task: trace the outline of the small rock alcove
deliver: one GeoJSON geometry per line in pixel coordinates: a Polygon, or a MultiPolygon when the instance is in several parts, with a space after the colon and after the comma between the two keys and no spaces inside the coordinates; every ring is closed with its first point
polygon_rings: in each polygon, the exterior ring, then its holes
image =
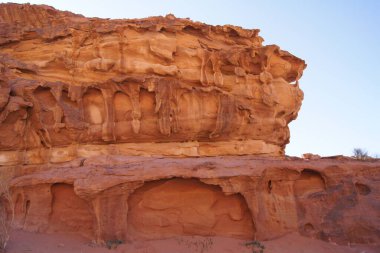
{"type": "Polygon", "coordinates": [[[300,198],[309,196],[310,195],[314,193],[321,192],[326,190],[326,184],[324,179],[321,174],[317,171],[316,171],[309,169],[304,169],[301,173],[301,174],[298,180],[296,180],[294,187],[295,195],[300,198]]]}
{"type": "Polygon", "coordinates": [[[51,186],[52,200],[50,217],[49,222],[49,232],[76,232],[92,237],[93,231],[94,233],[93,224],[94,218],[91,211],[91,208],[87,202],[79,197],[75,194],[73,185],[62,183],[56,183],[51,186]]]}
{"type": "Polygon", "coordinates": [[[173,236],[190,235],[213,236],[222,236],[249,239],[254,238],[255,230],[251,214],[243,197],[239,194],[235,194],[226,196],[220,187],[203,183],[196,179],[176,179],[154,181],[146,183],[132,194],[129,199],[128,226],[127,233],[129,238],[152,239],[166,238],[173,236]]]}

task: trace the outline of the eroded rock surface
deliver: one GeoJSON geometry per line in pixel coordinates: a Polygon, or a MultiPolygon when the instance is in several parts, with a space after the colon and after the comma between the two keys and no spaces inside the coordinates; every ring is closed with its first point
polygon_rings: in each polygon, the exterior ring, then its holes
{"type": "Polygon", "coordinates": [[[247,205],[243,197],[239,193],[226,196],[220,187],[206,184],[194,179],[176,179],[163,180],[148,182],[131,194],[128,204],[129,208],[128,215],[128,233],[130,237],[141,237],[149,239],[160,239],[164,237],[171,237],[181,235],[190,235],[221,236],[243,238],[253,238],[254,234],[254,225],[247,205]]]}
{"type": "Polygon", "coordinates": [[[288,123],[296,118],[303,98],[298,82],[306,65],[304,61],[274,45],[262,45],[263,40],[258,34],[260,30],[249,30],[230,25],[212,26],[186,19],[176,18],[172,15],[142,19],[116,20],[89,18],[67,12],[58,11],[47,6],[8,4],[0,4],[0,95],[0,164],[6,165],[69,161],[78,157],[89,157],[94,150],[102,154],[196,156],[206,156],[236,154],[253,154],[271,156],[282,156],[289,139],[288,123]]]}
{"type": "Polygon", "coordinates": [[[279,237],[290,232],[298,232],[305,236],[343,244],[351,243],[380,244],[379,198],[380,194],[380,161],[366,162],[351,160],[326,159],[302,160],[285,160],[265,158],[259,159],[251,157],[167,158],[152,158],[117,156],[104,156],[85,160],[77,160],[59,165],[34,166],[30,165],[18,167],[12,183],[13,198],[16,199],[16,227],[29,231],[50,232],[59,231],[80,233],[98,241],[109,240],[140,240],[168,238],[185,235],[222,236],[249,239],[265,240],[279,237]]]}
{"type": "MultiPolygon", "coordinates": [[[[380,244],[379,198],[380,162],[345,159],[321,159],[318,155],[306,154],[305,159],[284,159],[284,149],[289,140],[288,123],[296,118],[303,98],[298,82],[306,65],[304,61],[273,45],[264,46],[257,30],[249,30],[229,25],[213,26],[171,16],[131,20],[110,20],[85,17],[45,6],[8,4],[0,4],[0,176],[9,175],[14,211],[14,227],[33,232],[79,233],[98,242],[157,239],[188,235],[217,236],[265,240],[296,232],[306,236],[342,244],[351,243],[380,244]]],[[[0,211],[11,214],[11,202],[0,198],[0,211]]]]}

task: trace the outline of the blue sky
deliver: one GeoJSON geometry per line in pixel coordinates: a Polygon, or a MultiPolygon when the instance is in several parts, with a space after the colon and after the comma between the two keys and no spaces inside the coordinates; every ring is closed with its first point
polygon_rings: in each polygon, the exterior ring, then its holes
{"type": "MultiPolygon", "coordinates": [[[[90,17],[117,18],[137,18],[172,13],[178,17],[188,17],[194,20],[216,25],[231,24],[249,28],[261,28],[260,34],[265,40],[264,44],[276,44],[306,61],[308,65],[300,82],[301,87],[305,94],[305,99],[297,120],[291,123],[291,141],[285,150],[288,155],[300,155],[308,152],[324,155],[333,155],[340,154],[351,155],[353,148],[358,147],[365,149],[372,155],[380,154],[380,1],[360,0],[307,0],[267,1],[241,0],[228,1],[222,0],[150,0],[136,0],[132,1],[122,0],[75,0],[57,0],[53,1],[28,1],[29,3],[47,4],[62,10],[67,10],[90,17]]],[[[13,1],[23,3],[27,1],[13,1]]]]}

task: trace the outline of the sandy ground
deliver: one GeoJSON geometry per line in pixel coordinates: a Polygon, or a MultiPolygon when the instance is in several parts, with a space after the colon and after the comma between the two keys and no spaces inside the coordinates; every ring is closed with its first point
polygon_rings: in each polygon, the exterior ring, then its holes
{"type": "MultiPolygon", "coordinates": [[[[7,253],[100,253],[252,253],[252,249],[245,246],[246,241],[236,239],[217,237],[181,237],[169,239],[152,241],[136,242],[118,245],[116,248],[112,249],[95,245],[88,240],[77,235],[57,234],[39,234],[20,231],[14,231],[8,244],[7,253]]],[[[303,237],[297,234],[290,234],[278,239],[263,242],[265,247],[264,253],[380,253],[380,246],[372,246],[358,245],[349,247],[347,246],[340,246],[309,238],[303,237]]]]}

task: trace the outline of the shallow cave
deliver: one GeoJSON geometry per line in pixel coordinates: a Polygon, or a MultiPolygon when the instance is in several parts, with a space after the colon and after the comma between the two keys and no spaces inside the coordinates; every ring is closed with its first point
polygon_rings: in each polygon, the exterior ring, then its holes
{"type": "Polygon", "coordinates": [[[196,179],[182,179],[177,178],[168,180],[160,180],[146,183],[135,191],[129,198],[128,227],[127,233],[129,238],[157,239],[185,235],[218,236],[234,237],[239,238],[250,239],[254,238],[255,230],[252,218],[245,199],[239,194],[225,195],[220,187],[203,183],[196,179]]]}
{"type": "Polygon", "coordinates": [[[94,217],[92,212],[91,207],[87,202],[75,194],[73,185],[69,184],[61,183],[56,183],[51,186],[52,201],[51,206],[51,211],[49,219],[49,232],[72,232],[79,233],[86,236],[93,237],[94,229],[93,225],[94,223],[94,217]]]}
{"type": "Polygon", "coordinates": [[[296,181],[294,187],[294,191],[296,196],[301,197],[305,197],[309,196],[314,193],[326,191],[326,184],[324,179],[322,175],[317,171],[309,169],[304,169],[301,173],[299,178],[296,181]]]}

